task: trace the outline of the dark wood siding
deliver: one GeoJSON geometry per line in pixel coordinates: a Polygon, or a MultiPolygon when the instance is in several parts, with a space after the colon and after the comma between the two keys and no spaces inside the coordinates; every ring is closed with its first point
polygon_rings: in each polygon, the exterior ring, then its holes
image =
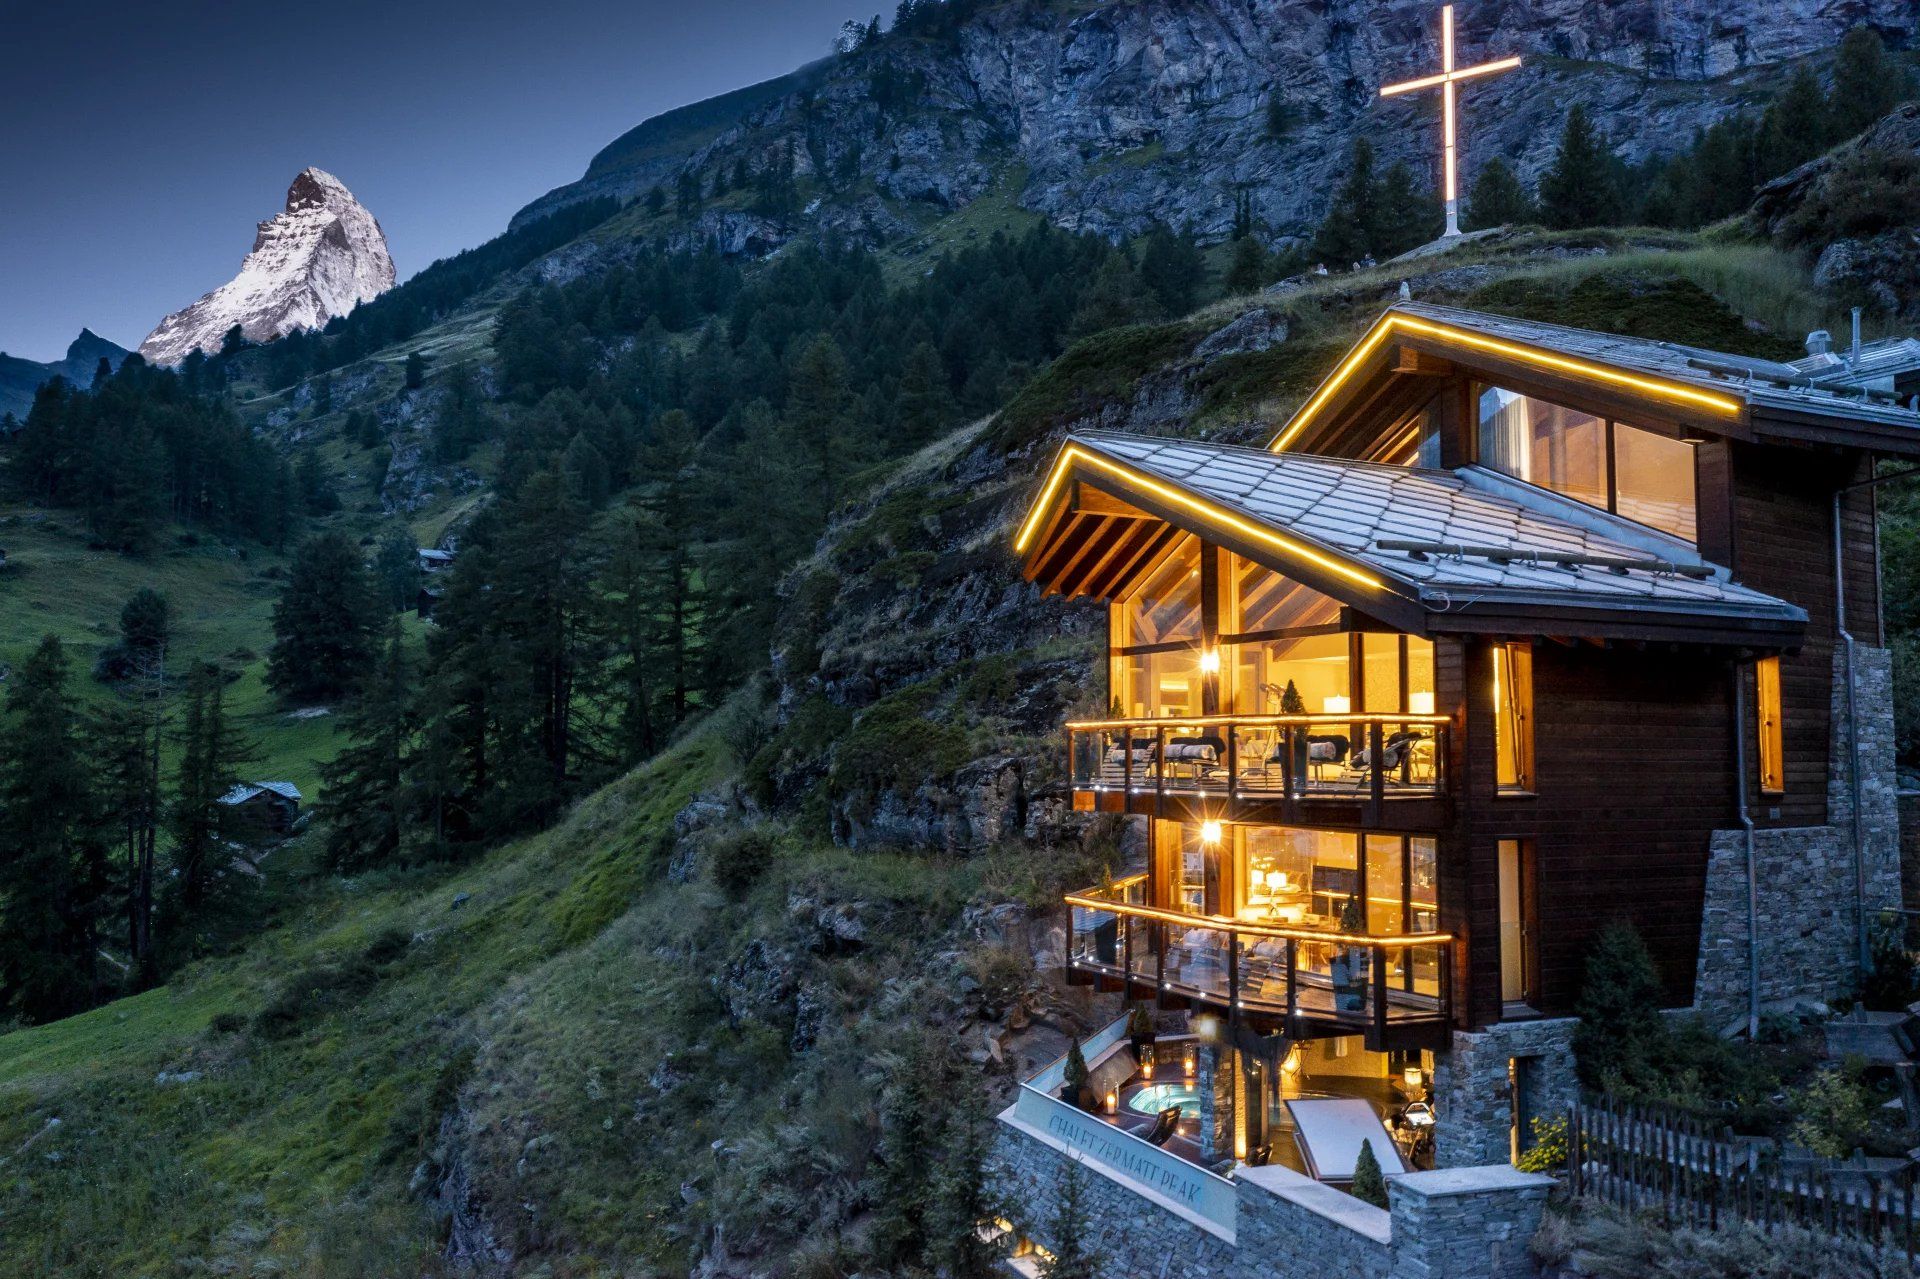
{"type": "Polygon", "coordinates": [[[1614,919],[1633,922],[1653,950],[1673,1006],[1691,1003],[1711,832],[1733,825],[1730,668],[1726,660],[1697,651],[1656,651],[1540,643],[1534,649],[1536,792],[1532,797],[1497,797],[1493,784],[1489,645],[1476,643],[1467,660],[1487,694],[1471,699],[1466,810],[1470,853],[1468,924],[1471,937],[1469,1015],[1476,1025],[1499,1018],[1498,839],[1530,839],[1536,849],[1540,1012],[1567,1013],[1576,1001],[1587,948],[1596,933],[1614,919]]]}
{"type": "MultiPolygon", "coordinates": [[[[1734,452],[1733,569],[1738,580],[1803,607],[1808,612],[1807,640],[1799,652],[1783,656],[1781,665],[1785,768],[1785,793],[1765,796],[1758,791],[1757,770],[1750,766],[1747,783],[1755,821],[1760,826],[1816,826],[1827,822],[1827,785],[1830,761],[1836,602],[1833,567],[1833,492],[1841,485],[1868,475],[1868,461],[1860,455],[1742,444],[1734,452]]],[[[1849,630],[1860,644],[1880,643],[1877,559],[1871,490],[1855,490],[1842,500],[1842,527],[1849,630]]],[[[1751,672],[1747,672],[1747,696],[1752,706],[1751,672]]]]}

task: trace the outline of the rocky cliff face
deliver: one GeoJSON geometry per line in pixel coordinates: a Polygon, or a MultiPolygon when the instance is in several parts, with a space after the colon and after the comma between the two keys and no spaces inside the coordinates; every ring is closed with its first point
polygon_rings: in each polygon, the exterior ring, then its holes
{"type": "Polygon", "coordinates": [[[236,278],[167,318],[142,342],[139,351],[151,364],[176,365],[194,350],[217,351],[225,334],[237,323],[250,341],[268,341],[298,329],[314,328],[393,287],[396,272],[380,225],[337,178],[317,168],[307,168],[291,184],[283,212],[259,224],[255,244],[236,278]]]}
{"type": "MultiPolygon", "coordinates": [[[[1111,235],[1137,233],[1156,217],[1216,239],[1229,233],[1237,194],[1245,191],[1276,240],[1303,233],[1323,216],[1353,136],[1365,134],[1385,157],[1433,170],[1437,105],[1419,97],[1381,102],[1380,84],[1437,69],[1437,9],[1425,0],[1159,0],[1095,5],[1022,2],[989,7],[947,41],[894,37],[838,61],[808,88],[750,108],[678,165],[703,173],[791,145],[802,173],[827,174],[844,193],[809,211],[816,220],[878,194],[895,205],[965,206],[1011,165],[1025,169],[1020,204],[1065,226],[1111,235]],[[1291,124],[1276,138],[1268,128],[1268,97],[1279,96],[1291,124]]],[[[1871,23],[1894,45],[1910,44],[1920,27],[1920,11],[1905,0],[1790,0],[1628,0],[1599,7],[1567,0],[1463,4],[1459,47],[1463,60],[1518,53],[1527,65],[1464,90],[1467,172],[1494,155],[1507,156],[1530,181],[1547,165],[1565,112],[1575,102],[1587,103],[1630,159],[1686,145],[1698,128],[1770,90],[1780,62],[1828,50],[1852,25],[1871,23]]],[[[602,165],[583,182],[548,195],[536,209],[611,191],[632,198],[671,178],[655,151],[644,169],[602,165]]]]}

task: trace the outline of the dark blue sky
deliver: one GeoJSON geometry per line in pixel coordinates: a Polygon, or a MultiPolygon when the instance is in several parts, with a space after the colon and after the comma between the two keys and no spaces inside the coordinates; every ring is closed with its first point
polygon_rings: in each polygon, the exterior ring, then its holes
{"type": "Polygon", "coordinates": [[[256,222],[280,210],[288,182],[308,164],[334,172],[382,222],[401,276],[501,232],[513,211],[544,191],[580,176],[594,151],[657,112],[782,73],[826,53],[842,19],[872,14],[880,0],[324,0],[191,0],[183,5],[0,0],[0,350],[33,359],[56,359],[83,325],[131,348],[164,316],[231,277],[251,244],[256,222]]]}

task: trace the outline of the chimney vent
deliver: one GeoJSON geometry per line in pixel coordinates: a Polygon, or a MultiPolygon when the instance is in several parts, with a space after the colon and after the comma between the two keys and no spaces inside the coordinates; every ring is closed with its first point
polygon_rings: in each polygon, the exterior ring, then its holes
{"type": "Polygon", "coordinates": [[[1821,329],[1810,332],[1805,339],[1805,346],[1809,355],[1813,356],[1829,354],[1832,348],[1831,334],[1827,330],[1821,329]]]}

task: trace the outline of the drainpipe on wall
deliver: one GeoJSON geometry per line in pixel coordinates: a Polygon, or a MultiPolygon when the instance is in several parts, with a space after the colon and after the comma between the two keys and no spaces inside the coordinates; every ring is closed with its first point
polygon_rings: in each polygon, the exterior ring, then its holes
{"type": "Polygon", "coordinates": [[[1736,815],[1743,831],[1747,897],[1748,952],[1748,1031],[1750,1043],[1757,1043],[1760,1000],[1756,856],[1754,826],[1747,800],[1746,741],[1746,724],[1743,669],[1739,663],[1731,666],[1733,698],[1736,815]]]}

